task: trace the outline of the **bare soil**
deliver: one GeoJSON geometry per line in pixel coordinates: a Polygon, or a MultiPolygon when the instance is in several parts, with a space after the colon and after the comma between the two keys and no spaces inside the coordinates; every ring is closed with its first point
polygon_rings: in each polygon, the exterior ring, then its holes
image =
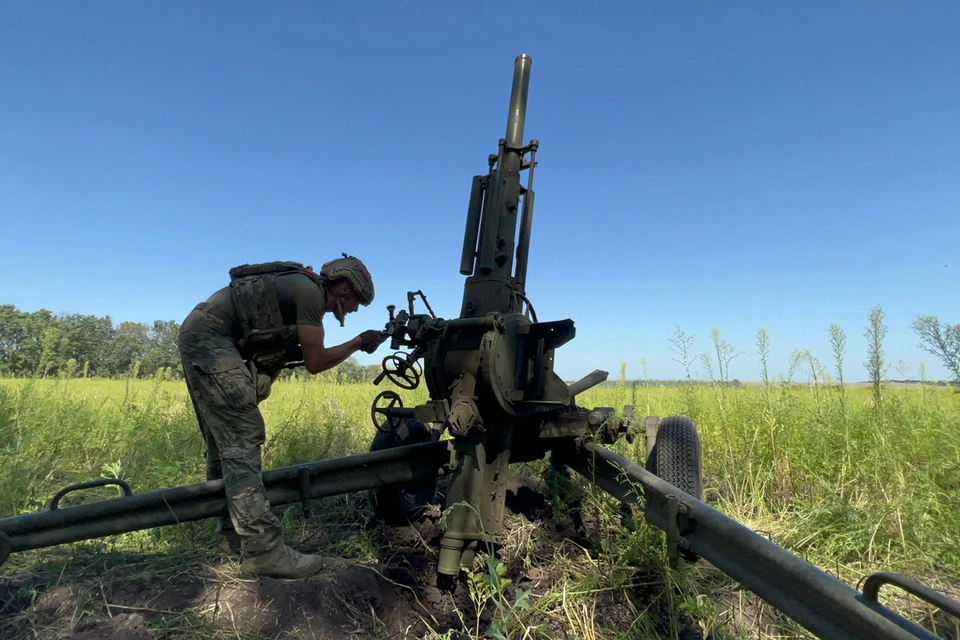
{"type": "MultiPolygon", "coordinates": [[[[244,579],[237,572],[237,558],[220,556],[211,543],[191,554],[137,554],[90,550],[82,545],[67,545],[50,551],[27,572],[0,580],[0,639],[29,638],[43,640],[150,640],[216,638],[261,639],[370,639],[435,637],[453,630],[450,639],[482,636],[494,612],[494,606],[484,606],[478,619],[467,586],[461,583],[452,595],[439,592],[436,582],[437,552],[442,531],[438,507],[414,524],[388,528],[359,525],[345,528],[320,516],[306,523],[301,534],[289,542],[301,550],[325,555],[324,569],[306,580],[244,579]],[[356,535],[371,535],[373,556],[353,560],[329,552],[356,535]]],[[[622,520],[598,526],[587,509],[581,517],[554,515],[550,497],[543,483],[524,477],[513,477],[507,495],[504,537],[496,555],[507,566],[507,602],[514,602],[518,588],[529,591],[534,602],[569,579],[569,566],[597,563],[596,531],[626,524],[622,520]]],[[[671,627],[679,627],[681,640],[703,639],[703,618],[670,615],[663,598],[664,587],[656,566],[637,565],[616,568],[630,573],[617,589],[597,589],[584,613],[605,638],[635,626],[639,611],[653,622],[653,635],[672,638],[671,627]]],[[[720,611],[755,630],[755,637],[803,637],[784,634],[783,617],[715,571],[703,579],[720,611]]],[[[546,616],[539,620],[541,637],[571,638],[570,621],[559,616],[546,616]]],[[[357,495],[344,498],[362,507],[367,497],[357,495]]],[[[707,639],[733,636],[707,633],[707,639]]]]}
{"type": "MultiPolygon", "coordinates": [[[[322,571],[306,580],[245,579],[237,572],[237,558],[220,556],[211,545],[190,556],[153,555],[88,551],[76,544],[45,551],[55,559],[33,565],[31,572],[0,580],[0,637],[69,640],[112,638],[119,640],[157,640],[169,638],[420,638],[453,630],[482,635],[495,609],[485,605],[478,620],[468,587],[460,583],[453,594],[441,593],[436,584],[437,552],[442,531],[438,507],[414,524],[377,530],[375,534],[376,561],[329,556],[322,571]]],[[[544,485],[525,477],[513,477],[506,497],[506,525],[498,556],[508,568],[508,600],[513,601],[517,587],[531,592],[533,599],[547,592],[560,577],[552,574],[546,560],[562,556],[576,563],[591,547],[578,518],[555,519],[544,485]]],[[[596,625],[629,627],[636,613],[611,594],[610,601],[596,609],[596,625]]],[[[306,524],[304,539],[290,541],[300,550],[316,552],[345,534],[310,528],[312,522],[306,524]]],[[[565,636],[564,624],[557,621],[554,637],[565,636]]]]}

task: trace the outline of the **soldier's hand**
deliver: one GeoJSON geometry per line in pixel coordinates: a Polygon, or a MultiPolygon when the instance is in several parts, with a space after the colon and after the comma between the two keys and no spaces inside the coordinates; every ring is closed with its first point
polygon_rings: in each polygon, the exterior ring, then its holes
{"type": "Polygon", "coordinates": [[[367,330],[360,334],[359,336],[361,343],[360,349],[366,353],[370,354],[374,353],[381,344],[386,340],[386,336],[379,330],[367,330]]]}

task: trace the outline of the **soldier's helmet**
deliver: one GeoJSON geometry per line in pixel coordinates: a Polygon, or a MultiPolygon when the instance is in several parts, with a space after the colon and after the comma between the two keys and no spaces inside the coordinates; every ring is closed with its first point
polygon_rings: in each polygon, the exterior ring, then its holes
{"type": "Polygon", "coordinates": [[[320,271],[320,276],[331,281],[344,278],[348,281],[364,306],[369,306],[373,300],[375,295],[374,286],[371,275],[363,263],[357,258],[343,253],[343,257],[335,259],[324,264],[320,271]]]}

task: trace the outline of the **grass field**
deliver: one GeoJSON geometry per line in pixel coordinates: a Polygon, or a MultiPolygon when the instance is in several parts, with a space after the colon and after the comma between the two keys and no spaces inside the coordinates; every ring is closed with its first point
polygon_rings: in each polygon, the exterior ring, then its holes
{"type": "MultiPolygon", "coordinates": [[[[960,574],[960,394],[937,387],[859,389],[830,385],[771,384],[738,388],[716,385],[673,387],[619,385],[592,389],[577,398],[581,407],[635,405],[637,415],[689,415],[702,433],[706,502],[852,585],[874,570],[900,571],[958,596],[960,574]]],[[[588,491],[593,545],[572,555],[536,549],[536,523],[522,523],[514,528],[522,539],[504,561],[510,570],[529,575],[532,567],[551,578],[524,600],[517,583],[485,613],[511,630],[507,637],[634,638],[677,637],[683,627],[698,627],[704,637],[807,637],[702,562],[673,571],[665,567],[663,535],[648,526],[634,533],[618,525],[618,504],[599,492],[588,491]]],[[[203,480],[202,443],[183,383],[169,380],[6,380],[0,380],[0,519],[45,508],[56,491],[68,484],[104,476],[124,478],[136,493],[203,480]]],[[[68,613],[72,623],[105,615],[104,600],[75,598],[57,619],[39,616],[36,607],[54,585],[101,583],[113,574],[96,560],[103,552],[208,558],[213,522],[205,521],[12,555],[0,572],[9,585],[19,585],[0,615],[17,630],[53,630],[68,613]]],[[[279,382],[262,408],[268,427],[263,466],[270,468],[366,451],[373,436],[368,404],[379,389],[369,384],[340,385],[319,377],[279,382]]],[[[333,498],[322,522],[335,522],[341,532],[319,550],[361,562],[377,562],[385,538],[366,527],[363,501],[333,498]]],[[[282,637],[235,628],[225,631],[197,609],[146,617],[151,637],[282,637]]],[[[888,600],[946,638],[959,636],[955,623],[934,615],[915,600],[888,600]]],[[[313,527],[288,507],[283,520],[294,539],[313,527]]],[[[642,463],[643,437],[631,445],[619,441],[613,450],[642,463]]],[[[514,470],[537,478],[545,472],[545,463],[534,463],[514,470]]],[[[425,390],[401,392],[407,405],[426,399],[425,390]]],[[[424,616],[427,636],[452,637],[424,616]]],[[[118,490],[111,487],[90,491],[87,499],[113,497],[118,490]]],[[[136,565],[139,572],[151,574],[150,563],[136,565]]],[[[84,499],[72,493],[67,505],[84,499]]]]}

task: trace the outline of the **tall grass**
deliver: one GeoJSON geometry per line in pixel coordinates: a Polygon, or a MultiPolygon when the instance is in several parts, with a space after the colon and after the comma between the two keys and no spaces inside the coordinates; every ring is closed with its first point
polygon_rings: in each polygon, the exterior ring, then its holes
{"type": "MultiPolygon", "coordinates": [[[[680,387],[622,385],[588,390],[577,399],[582,406],[637,406],[638,413],[649,415],[690,415],[701,432],[707,499],[737,518],[777,529],[782,544],[822,560],[884,562],[900,570],[948,568],[960,575],[960,556],[955,533],[960,527],[960,396],[945,388],[884,389],[882,423],[876,388],[858,389],[827,383],[797,385],[785,379],[755,387],[735,387],[720,384],[680,387]]],[[[122,476],[136,493],[203,480],[202,441],[183,383],[173,381],[76,379],[72,380],[5,380],[0,385],[0,518],[44,508],[58,489],[68,484],[102,476],[122,476]]],[[[268,468],[366,451],[373,434],[368,405],[377,389],[367,384],[336,384],[321,378],[275,383],[273,394],[262,406],[268,434],[263,463],[268,468]]],[[[630,447],[623,441],[616,446],[636,461],[644,460],[643,438],[630,447]]],[[[425,391],[403,392],[408,405],[425,400],[425,391]]]]}
{"type": "MultiPolygon", "coordinates": [[[[662,386],[653,383],[627,384],[622,370],[620,384],[591,389],[577,397],[582,407],[636,405],[636,415],[689,415],[701,430],[706,501],[752,528],[766,533],[779,544],[850,582],[878,568],[960,583],[960,437],[960,395],[944,388],[890,389],[881,384],[862,389],[841,385],[845,336],[839,330],[832,333],[837,383],[809,352],[794,352],[789,375],[738,388],[720,377],[705,385],[662,386]],[[814,383],[797,385],[791,377],[804,371],[814,383]]],[[[183,382],[156,380],[0,380],[0,518],[47,508],[54,493],[67,484],[105,476],[124,478],[137,493],[203,480],[203,445],[183,382]]],[[[366,451],[374,434],[369,404],[379,389],[369,384],[337,384],[324,377],[278,381],[262,409],[268,427],[263,466],[270,468],[366,451]]],[[[542,597],[517,623],[539,615],[582,627],[578,633],[605,637],[590,613],[612,589],[637,589],[637,559],[662,555],[662,535],[646,526],[636,531],[615,525],[620,516],[616,502],[594,493],[596,525],[605,525],[600,547],[616,550],[610,559],[572,565],[558,553],[554,561],[564,567],[570,580],[542,597]]],[[[715,600],[699,598],[710,579],[700,573],[678,574],[663,568],[647,579],[674,587],[658,590],[669,611],[694,611],[705,619],[717,615],[715,600]]],[[[645,443],[639,436],[632,445],[621,439],[613,449],[642,463],[645,443]]],[[[66,497],[64,504],[116,495],[116,486],[66,497]]],[[[770,340],[762,331],[757,339],[757,352],[765,372],[770,340]]],[[[425,389],[400,392],[408,406],[427,400],[425,389]]],[[[644,611],[638,610],[634,637],[642,637],[644,611]]],[[[684,337],[678,333],[680,358],[690,360],[684,337]]],[[[0,570],[6,575],[18,570],[13,560],[0,570]]],[[[721,343],[719,357],[731,357],[721,343]]],[[[545,463],[525,466],[543,471],[545,463]]]]}
{"type": "MultiPolygon", "coordinates": [[[[942,390],[887,390],[884,428],[879,428],[872,389],[847,389],[817,385],[791,385],[784,382],[762,388],[702,387],[684,394],[675,389],[648,389],[644,395],[654,415],[690,414],[701,432],[707,498],[738,519],[778,530],[779,542],[822,562],[883,561],[893,569],[913,571],[949,567],[960,576],[960,550],[955,533],[960,523],[960,440],[957,436],[960,417],[956,393],[942,390]]],[[[584,404],[612,402],[613,398],[599,390],[584,395],[584,404]]],[[[637,440],[628,455],[642,460],[643,443],[637,440]]]]}
{"type": "MultiPolygon", "coordinates": [[[[0,518],[45,508],[54,494],[63,486],[101,476],[122,477],[136,493],[204,480],[203,443],[184,383],[160,379],[144,380],[77,379],[0,379],[0,518]]],[[[374,394],[373,385],[337,384],[321,376],[297,381],[275,383],[270,398],[260,406],[268,429],[263,455],[265,469],[359,452],[368,448],[373,429],[368,405],[374,394]]],[[[425,391],[405,392],[409,403],[426,400],[425,391]]]]}

